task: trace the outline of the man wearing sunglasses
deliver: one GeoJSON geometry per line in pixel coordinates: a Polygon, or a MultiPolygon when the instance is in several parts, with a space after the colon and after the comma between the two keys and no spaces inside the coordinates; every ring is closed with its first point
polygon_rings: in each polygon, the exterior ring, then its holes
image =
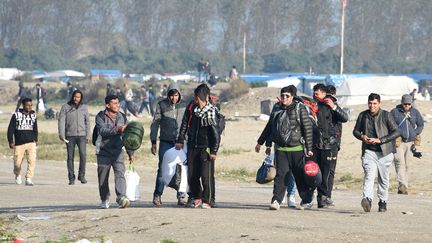
{"type": "Polygon", "coordinates": [[[413,102],[414,100],[412,96],[408,94],[402,95],[401,103],[394,108],[391,113],[395,121],[398,126],[398,129],[401,135],[399,142],[396,143],[396,151],[394,161],[396,171],[397,175],[398,184],[398,194],[408,194],[408,166],[409,162],[412,158],[411,147],[414,146],[414,141],[416,141],[416,137],[420,136],[424,126],[424,122],[422,117],[420,113],[417,109],[413,107],[413,102]]]}

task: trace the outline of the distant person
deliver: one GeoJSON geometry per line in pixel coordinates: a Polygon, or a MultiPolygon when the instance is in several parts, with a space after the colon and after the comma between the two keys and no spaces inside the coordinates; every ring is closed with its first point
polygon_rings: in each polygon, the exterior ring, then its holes
{"type": "Polygon", "coordinates": [[[212,180],[214,176],[214,167],[218,149],[219,149],[220,137],[216,121],[216,109],[209,101],[210,90],[206,84],[200,84],[194,91],[194,101],[191,102],[192,106],[186,109],[182,121],[178,137],[177,136],[175,147],[178,150],[182,149],[187,137],[188,182],[190,190],[188,206],[195,208],[200,207],[207,209],[211,208],[212,180]]]}
{"type": "Polygon", "coordinates": [[[8,128],[7,135],[8,142],[11,149],[14,149],[14,164],[15,184],[22,184],[21,174],[21,166],[25,155],[27,155],[27,161],[28,163],[26,175],[25,185],[30,186],[34,186],[32,179],[34,175],[36,160],[36,144],[38,140],[38,129],[36,113],[32,109],[32,100],[29,98],[22,98],[22,109],[20,109],[12,115],[8,128]]]}
{"type": "Polygon", "coordinates": [[[352,134],[358,139],[362,141],[362,166],[364,170],[363,193],[363,197],[361,204],[365,212],[370,212],[374,194],[374,184],[375,176],[378,171],[378,188],[377,192],[379,200],[378,207],[379,212],[387,212],[388,192],[390,184],[390,167],[394,158],[393,154],[396,150],[394,144],[394,140],[400,136],[397,126],[390,112],[380,108],[381,102],[380,95],[371,92],[368,98],[368,109],[360,113],[358,117],[352,134]]]}
{"type": "Polygon", "coordinates": [[[238,77],[238,72],[235,65],[233,65],[231,70],[229,74],[230,81],[231,80],[236,80],[240,77],[238,77]]]}
{"type": "Polygon", "coordinates": [[[154,103],[156,99],[156,95],[152,85],[151,83],[148,87],[149,106],[150,108],[151,116],[154,116],[154,103]]]}
{"type": "Polygon", "coordinates": [[[317,128],[319,132],[315,133],[319,136],[314,139],[314,159],[319,165],[322,175],[322,183],[317,189],[318,193],[317,198],[318,208],[326,208],[334,205],[331,195],[332,193],[338,153],[341,142],[341,123],[344,123],[348,121],[348,115],[337,103],[337,99],[330,94],[327,94],[329,88],[320,82],[313,87],[313,97],[318,106],[317,117],[317,128]]]}
{"type": "Polygon", "coordinates": [[[421,113],[417,109],[412,106],[414,100],[411,95],[406,94],[402,96],[401,103],[392,109],[391,113],[398,127],[399,132],[401,136],[400,141],[396,143],[396,151],[394,161],[398,183],[398,194],[408,194],[408,164],[410,164],[413,157],[411,151],[417,136],[419,137],[424,127],[424,122],[421,113]]]}
{"type": "Polygon", "coordinates": [[[127,84],[124,84],[125,97],[125,101],[126,109],[131,112],[131,114],[135,116],[136,117],[141,117],[140,114],[139,116],[136,110],[135,110],[133,101],[134,99],[134,94],[132,88],[129,88],[127,84]]]}
{"type": "Polygon", "coordinates": [[[107,82],[106,95],[106,96],[111,95],[116,95],[116,91],[109,82],[108,84],[107,82]]]}
{"type": "MultiPolygon", "coordinates": [[[[159,160],[154,193],[153,194],[153,204],[158,207],[162,205],[161,197],[163,193],[165,185],[162,176],[162,165],[163,157],[166,151],[174,147],[175,143],[180,127],[185,110],[186,105],[182,100],[181,94],[178,85],[172,82],[168,88],[168,97],[158,102],[152,124],[150,127],[151,153],[156,156],[157,146],[157,136],[159,130],[159,147],[158,156],[159,160]]],[[[184,206],[187,202],[187,195],[177,192],[178,204],[184,206]]]]}
{"type": "Polygon", "coordinates": [[[211,66],[209,61],[207,61],[209,60],[205,61],[204,66],[204,78],[205,78],[203,82],[207,82],[209,78],[209,76],[211,72],[211,66]]]}
{"type": "Polygon", "coordinates": [[[138,113],[140,114],[144,113],[143,112],[145,108],[147,110],[149,115],[151,115],[150,107],[149,96],[148,92],[143,84],[140,89],[140,98],[141,102],[140,107],[138,113]]]}
{"type": "Polygon", "coordinates": [[[201,58],[197,65],[198,76],[198,80],[199,84],[204,78],[205,64],[205,63],[203,59],[204,58],[201,58]]]}
{"type": "Polygon", "coordinates": [[[209,77],[208,83],[211,87],[216,85],[217,83],[216,77],[214,73],[211,73],[209,77]]]}
{"type": "Polygon", "coordinates": [[[24,98],[28,98],[27,91],[25,87],[24,86],[24,82],[20,80],[18,84],[19,88],[18,92],[16,96],[17,103],[15,111],[17,112],[22,104],[22,102],[24,98]]]}
{"type": "MultiPolygon", "coordinates": [[[[120,208],[126,208],[130,205],[130,201],[125,195],[126,192],[125,169],[124,159],[125,155],[123,149],[124,146],[122,136],[127,126],[126,115],[120,112],[120,103],[118,97],[114,95],[105,97],[105,103],[106,109],[98,113],[96,117],[96,128],[98,132],[98,136],[96,141],[97,171],[98,171],[99,193],[101,201],[101,208],[107,209],[110,206],[109,201],[110,192],[109,187],[109,176],[111,168],[112,167],[114,171],[115,180],[115,191],[117,196],[116,201],[120,208]]],[[[134,159],[134,151],[126,150],[130,163],[133,163],[134,159]]]]}
{"type": "Polygon", "coordinates": [[[80,160],[78,174],[78,179],[83,184],[88,183],[85,177],[86,169],[86,146],[89,142],[91,138],[90,127],[90,119],[87,105],[83,103],[83,93],[79,90],[75,90],[70,101],[62,106],[60,112],[58,122],[58,128],[59,138],[61,141],[66,143],[67,155],[67,164],[69,185],[75,185],[74,163],[75,145],[77,145],[79,153],[80,160]]]}
{"type": "Polygon", "coordinates": [[[38,110],[45,111],[45,102],[46,90],[42,88],[40,84],[38,84],[40,83],[36,84],[36,99],[37,103],[36,108],[36,113],[40,112],[38,110]]]}
{"type": "Polygon", "coordinates": [[[119,88],[121,87],[116,87],[116,94],[114,94],[118,97],[120,104],[120,108],[125,112],[123,113],[127,114],[127,112],[125,96],[124,92],[119,88]]]}

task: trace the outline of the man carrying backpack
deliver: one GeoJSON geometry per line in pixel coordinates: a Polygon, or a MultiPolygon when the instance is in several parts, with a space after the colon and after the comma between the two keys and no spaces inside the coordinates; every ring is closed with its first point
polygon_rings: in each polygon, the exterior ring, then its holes
{"type": "Polygon", "coordinates": [[[214,175],[214,163],[219,146],[220,140],[219,129],[217,123],[217,110],[209,101],[210,90],[206,84],[200,84],[194,91],[194,102],[191,109],[186,109],[182,121],[178,137],[175,146],[177,150],[182,149],[187,135],[187,139],[188,182],[190,190],[191,207],[195,208],[200,207],[207,209],[212,207],[210,202],[212,191],[212,178],[214,175]]]}
{"type": "Polygon", "coordinates": [[[58,128],[59,138],[61,141],[66,143],[67,153],[67,164],[69,185],[75,185],[74,161],[75,145],[78,146],[80,161],[78,175],[78,179],[83,184],[88,183],[85,177],[86,167],[86,146],[90,140],[90,119],[87,105],[83,103],[83,93],[79,90],[73,91],[71,100],[62,106],[58,121],[58,128]]]}
{"type": "MultiPolygon", "coordinates": [[[[185,111],[186,106],[182,99],[179,87],[175,82],[169,85],[167,92],[167,97],[158,102],[153,120],[150,129],[150,139],[152,144],[151,149],[152,154],[156,155],[157,146],[156,145],[158,130],[160,131],[159,138],[160,139],[158,155],[159,159],[155,188],[153,195],[153,204],[158,207],[162,205],[161,197],[163,193],[165,185],[162,178],[162,165],[163,157],[166,151],[175,146],[175,142],[179,131],[181,122],[185,111]]],[[[178,205],[185,205],[187,201],[186,195],[181,193],[177,193],[178,205]]]]}
{"type": "MultiPolygon", "coordinates": [[[[272,113],[268,122],[263,132],[264,137],[270,139],[277,144],[276,159],[276,176],[274,182],[273,195],[270,206],[270,210],[278,210],[285,194],[286,188],[285,182],[289,171],[292,170],[296,183],[299,194],[302,200],[300,204],[300,209],[310,209],[312,206],[312,200],[314,188],[307,185],[304,179],[304,173],[305,157],[309,157],[313,156],[312,147],[312,124],[308,116],[308,113],[304,105],[293,99],[297,94],[296,86],[290,85],[281,89],[280,96],[281,101],[280,110],[272,113]]],[[[270,145],[272,141],[267,141],[266,144],[270,145]]]]}
{"type": "Polygon", "coordinates": [[[338,152],[341,141],[341,127],[339,123],[343,123],[348,121],[348,115],[342,108],[337,105],[335,97],[327,94],[327,88],[324,84],[320,83],[313,86],[314,94],[314,98],[318,105],[317,117],[318,131],[318,137],[314,139],[314,157],[320,168],[322,175],[322,183],[317,189],[318,193],[317,198],[318,208],[326,208],[333,205],[333,201],[331,200],[331,196],[338,152]]]}

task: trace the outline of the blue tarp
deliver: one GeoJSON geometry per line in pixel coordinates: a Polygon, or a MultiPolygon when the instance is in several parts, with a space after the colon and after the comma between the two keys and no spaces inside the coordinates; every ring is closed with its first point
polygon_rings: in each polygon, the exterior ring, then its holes
{"type": "Polygon", "coordinates": [[[97,75],[114,76],[121,76],[122,74],[123,73],[119,70],[111,70],[97,69],[93,69],[91,70],[90,71],[90,75],[97,75]]]}
{"type": "Polygon", "coordinates": [[[405,75],[415,80],[417,83],[424,80],[432,80],[432,74],[407,74],[405,75]]]}

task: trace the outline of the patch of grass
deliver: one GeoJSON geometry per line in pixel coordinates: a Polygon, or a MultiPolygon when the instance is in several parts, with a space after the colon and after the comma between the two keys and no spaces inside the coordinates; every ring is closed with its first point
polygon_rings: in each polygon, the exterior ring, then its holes
{"type": "Polygon", "coordinates": [[[251,152],[251,150],[250,149],[234,148],[225,148],[221,147],[221,148],[218,152],[218,154],[227,156],[236,154],[240,154],[244,152],[251,152]]]}
{"type": "Polygon", "coordinates": [[[244,168],[235,169],[231,169],[221,168],[216,170],[216,176],[223,179],[240,181],[245,182],[251,182],[255,180],[255,172],[252,172],[247,169],[243,167],[244,168]]]}
{"type": "Polygon", "coordinates": [[[16,235],[9,229],[8,229],[7,225],[10,224],[10,219],[0,218],[0,242],[5,242],[14,240],[16,237],[16,235]]]}
{"type": "Polygon", "coordinates": [[[59,240],[53,240],[55,241],[50,240],[46,240],[45,243],[67,243],[71,241],[72,240],[69,240],[66,236],[62,236],[59,240]]]}
{"type": "Polygon", "coordinates": [[[167,239],[165,239],[160,242],[162,243],[178,243],[178,241],[167,239]]]}
{"type": "Polygon", "coordinates": [[[351,173],[346,173],[339,178],[339,182],[347,182],[353,180],[353,177],[351,173]]]}

